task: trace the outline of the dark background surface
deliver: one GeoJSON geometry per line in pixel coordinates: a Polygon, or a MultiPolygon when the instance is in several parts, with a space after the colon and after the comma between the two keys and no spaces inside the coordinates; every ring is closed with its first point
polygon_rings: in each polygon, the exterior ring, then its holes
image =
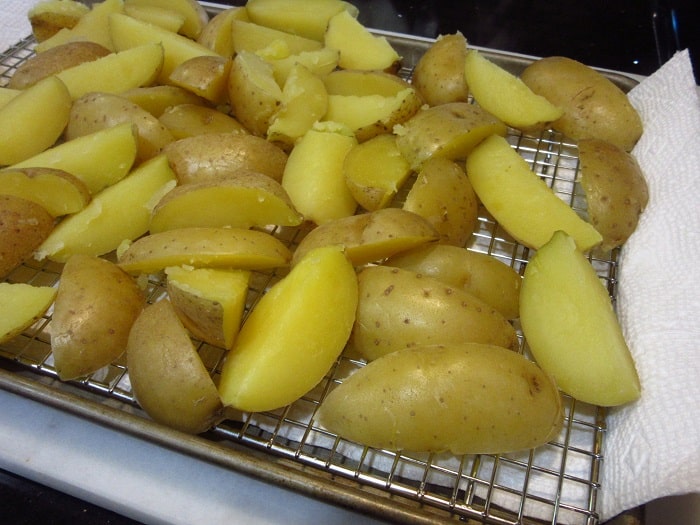
{"type": "MultiPolygon", "coordinates": [[[[678,49],[689,48],[698,79],[698,23],[700,19],[696,0],[662,1],[634,0],[441,0],[430,2],[391,0],[352,0],[360,9],[360,20],[368,27],[429,37],[461,31],[472,45],[537,56],[563,55],[594,66],[647,76],[652,73],[678,49]]],[[[127,525],[135,522],[0,469],[0,524],[102,524],[127,525]]],[[[242,2],[226,2],[237,6],[242,2]]]]}

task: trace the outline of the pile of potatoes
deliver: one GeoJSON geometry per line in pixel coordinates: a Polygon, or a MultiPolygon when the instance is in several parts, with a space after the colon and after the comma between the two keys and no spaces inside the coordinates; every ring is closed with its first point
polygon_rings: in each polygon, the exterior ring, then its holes
{"type": "MultiPolygon", "coordinates": [[[[618,247],[632,234],[648,199],[644,178],[629,152],[642,132],[640,119],[623,92],[594,69],[560,57],[537,60],[518,77],[486,59],[458,33],[439,37],[418,62],[409,81],[398,75],[402,59],[385,38],[371,33],[357,21],[358,9],[342,0],[252,0],[210,16],[195,0],[104,0],[87,7],[71,0],[39,2],[28,14],[36,38],[36,55],[20,65],[0,93],[0,275],[5,279],[0,314],[0,340],[9,340],[51,309],[51,344],[56,372],[63,381],[85,377],[125,354],[135,399],[154,420],[185,432],[201,433],[221,421],[227,407],[250,412],[274,410],[294,402],[321,382],[344,351],[368,362],[330,392],[314,418],[327,429],[363,444],[400,450],[465,453],[504,452],[535,447],[557,437],[562,421],[561,390],[596,404],[625,404],[640,394],[637,378],[608,299],[584,253],[618,247]],[[546,362],[570,341],[537,339],[536,361],[524,356],[529,334],[546,333],[574,297],[540,300],[569,279],[584,283],[580,312],[565,319],[561,337],[578,340],[576,328],[592,311],[611,328],[595,342],[604,348],[596,366],[606,367],[609,352],[621,355],[632,394],[609,397],[610,384],[572,387],[546,362]],[[551,128],[578,142],[589,217],[581,217],[547,187],[505,139],[509,132],[538,133],[551,128]],[[544,255],[540,273],[529,279],[494,257],[468,250],[483,206],[515,240],[544,255]],[[57,288],[13,283],[13,270],[31,258],[64,264],[57,288]],[[200,361],[193,338],[227,350],[226,359],[214,375],[200,361]],[[262,272],[273,284],[251,305],[251,279],[262,272]],[[164,284],[167,294],[148,301],[149,277],[164,284]],[[548,253],[564,254],[576,264],[546,264],[548,253]],[[524,344],[512,321],[524,316],[524,344]]],[[[553,360],[568,371],[581,362],[556,355],[553,360]]]]}

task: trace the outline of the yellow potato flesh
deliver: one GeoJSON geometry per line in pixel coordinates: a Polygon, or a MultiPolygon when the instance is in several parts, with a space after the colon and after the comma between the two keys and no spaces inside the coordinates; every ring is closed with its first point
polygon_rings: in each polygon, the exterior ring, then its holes
{"type": "Polygon", "coordinates": [[[4,87],[0,87],[0,109],[4,106],[14,98],[21,93],[21,89],[15,89],[4,87]]]}
{"type": "Polygon", "coordinates": [[[0,342],[6,342],[18,335],[28,328],[46,312],[53,302],[56,295],[56,287],[38,286],[22,283],[15,283],[1,282],[0,287],[0,295],[3,299],[0,303],[0,342]]]}
{"type": "Polygon", "coordinates": [[[36,202],[54,217],[75,213],[80,211],[90,202],[91,196],[88,188],[81,180],[64,171],[51,168],[25,168],[21,169],[8,169],[0,172],[0,193],[8,195],[13,195],[36,202]]]}
{"type": "Polygon", "coordinates": [[[242,326],[234,346],[226,358],[219,384],[219,390],[223,403],[244,411],[258,411],[273,410],[290,404],[308,392],[323,379],[344,348],[352,327],[358,295],[356,274],[351,264],[338,247],[324,247],[310,252],[293,268],[289,274],[271,288],[256,305],[242,326]]]}
{"type": "Polygon", "coordinates": [[[231,59],[219,56],[198,56],[185,61],[174,69],[169,78],[170,83],[182,87],[212,103],[217,105],[228,103],[227,83],[231,65],[231,59]]]}
{"type": "Polygon", "coordinates": [[[109,364],[125,352],[131,327],[145,304],[145,296],[133,278],[128,275],[111,262],[102,258],[84,255],[77,255],[68,259],[62,272],[51,322],[51,345],[56,372],[61,380],[70,380],[87,375],[109,364]]]}
{"type": "Polygon", "coordinates": [[[214,51],[222,56],[232,56],[236,53],[233,46],[232,31],[232,20],[238,20],[249,21],[247,10],[244,6],[237,6],[235,7],[230,7],[218,13],[208,21],[197,38],[198,43],[214,51]]]}
{"type": "Polygon", "coordinates": [[[640,396],[641,388],[635,366],[608,294],[588,260],[577,250],[573,239],[559,230],[529,261],[524,274],[520,300],[521,325],[532,354],[541,367],[553,376],[561,390],[581,401],[603,406],[614,406],[632,402],[640,396]]]}
{"type": "Polygon", "coordinates": [[[298,65],[302,65],[317,75],[323,77],[335,70],[338,64],[339,56],[339,51],[325,47],[318,50],[312,51],[305,51],[295,55],[290,55],[285,57],[268,60],[272,67],[274,76],[279,85],[283,86],[292,69],[298,65]]]}
{"type": "Polygon", "coordinates": [[[122,96],[135,103],[156,117],[161,117],[167,109],[183,104],[188,104],[204,106],[207,103],[202,98],[177,86],[165,85],[154,85],[134,88],[121,93],[122,96]]]}
{"type": "Polygon", "coordinates": [[[131,0],[127,0],[124,5],[124,13],[129,16],[152,24],[175,33],[179,32],[185,21],[185,17],[180,14],[161,7],[151,5],[139,4],[131,0]]]}
{"type": "Polygon", "coordinates": [[[285,47],[290,54],[297,54],[304,51],[312,51],[320,49],[322,45],[320,42],[300,36],[250,22],[239,20],[234,20],[231,22],[232,32],[232,40],[234,51],[239,54],[242,51],[254,53],[261,51],[276,41],[283,42],[285,47]]]}
{"type": "Polygon", "coordinates": [[[164,156],[159,156],[143,164],[119,182],[97,194],[83,210],[64,219],[52,232],[37,250],[36,257],[65,263],[73,254],[102,255],[115,250],[123,241],[136,239],[147,232],[152,209],[163,194],[175,184],[175,177],[164,156]]]}
{"type": "Polygon", "coordinates": [[[261,231],[232,228],[212,228],[194,227],[179,229],[147,235],[130,244],[125,250],[120,250],[119,263],[121,267],[130,273],[154,273],[171,266],[217,267],[240,269],[262,270],[287,266],[291,258],[289,250],[281,241],[269,234],[261,231]]]}
{"type": "Polygon", "coordinates": [[[206,134],[235,133],[247,134],[248,132],[242,124],[232,117],[216,109],[196,104],[179,104],[168,108],[160,115],[159,120],[169,131],[177,139],[206,134]]]}
{"type": "Polygon", "coordinates": [[[508,233],[521,243],[531,248],[537,249],[547,242],[555,231],[562,229],[574,237],[580,250],[585,251],[599,244],[602,238],[592,225],[585,221],[532,171],[525,160],[514,150],[504,138],[497,136],[492,136],[474,149],[466,161],[467,173],[474,189],[482,203],[508,233]]]}
{"type": "Polygon", "coordinates": [[[55,77],[48,77],[25,90],[0,108],[0,165],[9,165],[21,162],[42,152],[54,144],[61,134],[68,121],[71,103],[71,98],[66,85],[55,77]]]}
{"type": "Polygon", "coordinates": [[[126,0],[127,4],[134,6],[156,7],[179,16],[183,18],[183,24],[180,31],[183,35],[192,39],[197,39],[205,26],[209,20],[208,12],[195,0],[126,0]]]}
{"type": "Polygon", "coordinates": [[[32,31],[36,41],[40,43],[54,35],[61,29],[74,27],[82,17],[90,11],[90,8],[77,0],[46,0],[35,4],[28,10],[28,16],[32,31]]]}
{"type": "Polygon", "coordinates": [[[562,403],[556,385],[536,364],[517,353],[496,346],[468,343],[458,343],[441,346],[425,346],[400,350],[377,360],[358,370],[328,394],[317,413],[321,425],[344,438],[375,448],[416,452],[451,452],[455,454],[503,453],[533,448],[544,444],[557,436],[563,421],[562,403]]]}

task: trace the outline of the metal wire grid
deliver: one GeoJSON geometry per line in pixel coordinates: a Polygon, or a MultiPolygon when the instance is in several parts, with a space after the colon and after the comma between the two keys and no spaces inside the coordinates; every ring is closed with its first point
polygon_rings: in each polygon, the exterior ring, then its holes
{"type": "MultiPolygon", "coordinates": [[[[234,413],[207,435],[226,447],[226,441],[244,444],[379,491],[387,495],[403,496],[435,510],[437,519],[473,519],[480,522],[500,524],[559,523],[597,524],[596,503],[602,444],[605,431],[605,411],[564,396],[565,412],[564,428],[557,439],[536,450],[514,455],[407,455],[362,447],[331,434],[315,424],[314,414],[327,392],[364,363],[344,354],[321,383],[294,404],[274,412],[250,414],[234,413]]],[[[578,162],[575,144],[568,143],[558,134],[548,131],[539,136],[528,136],[510,129],[507,139],[543,180],[577,211],[585,216],[585,198],[577,182],[578,162]]],[[[51,308],[45,316],[18,337],[0,347],[0,355],[39,374],[56,378],[50,347],[51,308]]],[[[468,248],[494,256],[522,273],[530,256],[529,249],[516,243],[483,208],[479,216],[479,225],[468,248]]],[[[88,391],[121,402],[125,410],[135,408],[124,357],[99,371],[74,383],[88,391]]],[[[55,287],[60,279],[61,264],[30,261],[13,271],[5,280],[55,287]]],[[[16,68],[32,54],[33,40],[29,37],[0,55],[0,86],[5,86],[16,68]]],[[[617,261],[614,253],[591,255],[591,261],[611,295],[615,298],[617,261]]],[[[250,310],[270,286],[284,275],[284,271],[255,274],[250,287],[246,311],[250,310]]],[[[216,380],[224,357],[224,350],[199,342],[198,349],[205,365],[216,380]]],[[[286,228],[270,230],[293,249],[306,232],[286,228]]],[[[148,284],[148,300],[153,302],[167,294],[161,276],[152,276],[148,284]]],[[[516,323],[523,353],[528,347],[516,323]]],[[[400,72],[406,78],[410,77],[410,68],[400,72]]]]}

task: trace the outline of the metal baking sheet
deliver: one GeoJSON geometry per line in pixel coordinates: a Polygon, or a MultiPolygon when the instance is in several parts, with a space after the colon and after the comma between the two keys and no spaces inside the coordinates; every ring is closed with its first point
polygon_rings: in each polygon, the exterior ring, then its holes
{"type": "MultiPolygon", "coordinates": [[[[44,317],[16,338],[0,346],[0,387],[24,396],[212,462],[331,502],[402,523],[469,522],[506,524],[527,523],[598,523],[596,508],[605,429],[605,409],[580,403],[564,395],[565,423],[561,434],[548,445],[517,455],[407,455],[362,447],[333,435],[315,424],[313,415],[328,389],[362,363],[343,355],[321,384],[290,406],[269,413],[233,414],[210,432],[192,437],[154,423],[134,403],[124,358],[79,381],[61,382],[56,378],[50,347],[51,309],[44,317]]],[[[533,137],[510,129],[507,139],[564,201],[585,217],[586,212],[584,195],[577,181],[579,165],[575,143],[550,130],[533,137]]],[[[514,241],[484,210],[480,211],[479,225],[467,248],[492,255],[522,273],[531,251],[514,241]]],[[[29,261],[11,273],[6,281],[56,286],[60,278],[61,264],[29,261]]],[[[391,40],[404,59],[401,75],[410,80],[412,67],[433,40],[377,31],[391,40]]],[[[6,85],[14,70],[32,54],[34,40],[29,36],[0,55],[0,86],[6,85]]],[[[593,255],[590,259],[614,300],[616,294],[617,252],[593,255]]],[[[486,56],[517,74],[533,58],[483,49],[486,56]]],[[[217,376],[224,356],[224,350],[198,342],[199,355],[213,376],[217,376]]],[[[273,272],[256,274],[250,289],[248,308],[283,274],[273,272]]],[[[305,232],[296,229],[280,228],[271,231],[293,249],[305,232]]],[[[166,293],[161,275],[149,279],[149,301],[155,301],[166,293]]],[[[637,81],[619,73],[606,73],[626,91],[637,81]]],[[[206,3],[212,14],[225,7],[206,3]]]]}

